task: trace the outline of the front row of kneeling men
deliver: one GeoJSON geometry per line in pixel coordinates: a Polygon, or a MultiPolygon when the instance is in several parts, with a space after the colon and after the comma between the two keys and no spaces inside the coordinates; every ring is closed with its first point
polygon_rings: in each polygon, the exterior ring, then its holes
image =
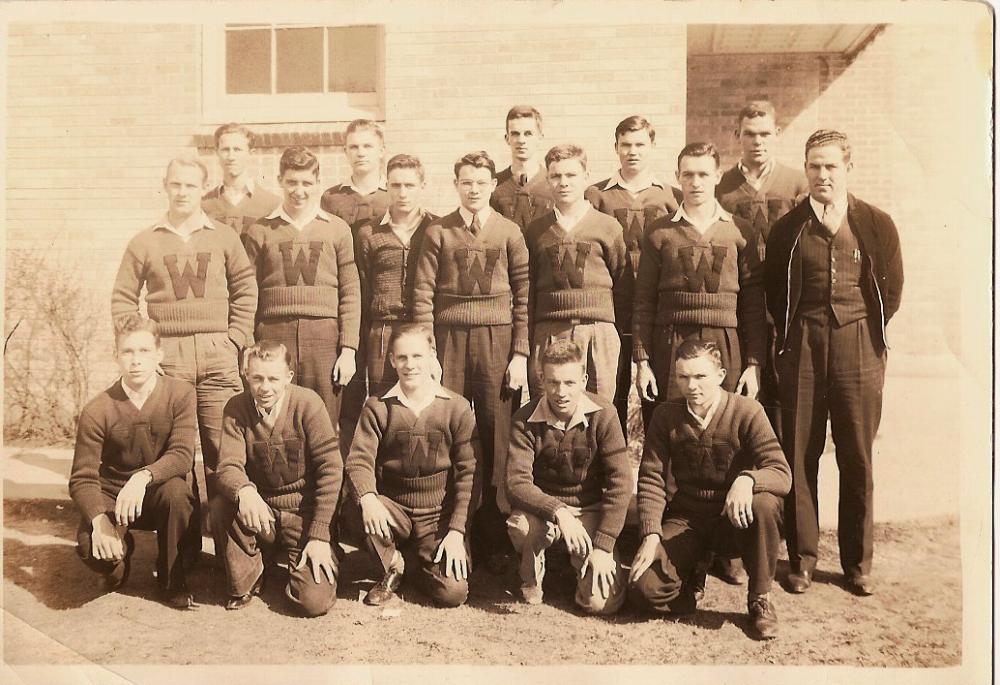
{"type": "MultiPolygon", "coordinates": [[[[620,421],[613,403],[587,391],[586,355],[574,340],[557,340],[547,346],[540,359],[543,393],[515,413],[503,485],[510,508],[507,530],[520,559],[520,596],[529,604],[541,603],[546,548],[564,539],[576,577],[575,601],[586,613],[611,614],[630,596],[635,604],[660,612],[685,613],[696,608],[689,579],[708,548],[723,539],[743,558],[750,578],[748,605],[752,632],[761,637],[774,637],[777,618],[768,597],[778,554],[781,498],[790,491],[790,469],[760,403],[721,389],[726,373],[716,344],[694,338],[679,345],[673,378],[684,401],[660,404],[648,425],[636,496],[641,544],[628,569],[615,548],[629,509],[633,483],[620,421]],[[677,484],[667,506],[667,471],[677,484]]],[[[476,464],[476,418],[468,400],[441,386],[431,326],[414,323],[395,326],[387,347],[398,384],[366,402],[345,465],[325,402],[314,391],[294,384],[291,355],[281,342],[263,341],[244,351],[243,370],[248,389],[230,399],[225,409],[215,492],[210,502],[217,555],[225,562],[229,610],[249,604],[273,571],[265,568],[264,552],[288,566],[285,596],[306,616],[324,615],[335,602],[338,570],[335,521],[343,478],[360,507],[366,541],[384,574],[366,597],[366,604],[385,604],[405,581],[441,606],[459,606],[468,598],[470,523],[482,497],[484,475],[476,464]]],[[[122,586],[128,576],[134,544],[129,528],[158,531],[157,579],[166,604],[180,609],[195,606],[185,576],[200,548],[198,503],[187,478],[193,467],[196,401],[192,385],[156,373],[162,354],[157,323],[133,314],[119,323],[115,350],[122,378],[88,404],[82,415],[69,492],[82,511],[78,552],[87,564],[105,575],[108,590],[122,586]]]]}

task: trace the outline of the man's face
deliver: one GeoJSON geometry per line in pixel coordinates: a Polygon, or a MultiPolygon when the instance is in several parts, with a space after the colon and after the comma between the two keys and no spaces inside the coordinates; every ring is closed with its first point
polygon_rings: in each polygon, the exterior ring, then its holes
{"type": "Polygon", "coordinates": [[[227,133],[220,136],[216,151],[221,166],[226,176],[234,178],[239,177],[245,172],[250,153],[249,143],[246,137],[239,133],[227,133]]]}
{"type": "Polygon", "coordinates": [[[288,169],[277,178],[284,194],[284,206],[287,211],[301,211],[311,206],[318,187],[318,179],[315,169],[288,169]]]}
{"type": "Polygon", "coordinates": [[[145,331],[135,331],[121,336],[117,340],[115,357],[121,375],[130,386],[137,388],[149,381],[155,374],[158,366],[163,358],[163,352],[152,333],[145,331]]]}
{"type": "Polygon", "coordinates": [[[489,168],[466,165],[460,168],[455,183],[462,207],[471,212],[475,213],[487,206],[490,198],[498,183],[492,176],[489,168]]]}
{"type": "Polygon", "coordinates": [[[345,154],[355,176],[361,176],[377,170],[380,166],[384,153],[384,144],[382,140],[374,131],[368,130],[354,131],[345,138],[345,154]]]}
{"type": "Polygon", "coordinates": [[[589,180],[589,176],[580,159],[576,158],[553,161],[548,168],[548,176],[549,182],[555,194],[557,202],[568,205],[576,203],[583,198],[589,180]]]}
{"type": "Polygon", "coordinates": [[[713,402],[726,375],[725,370],[719,367],[713,358],[704,353],[692,359],[678,359],[675,364],[675,380],[679,390],[692,407],[706,407],[713,402]]]}
{"type": "Polygon", "coordinates": [[[587,375],[581,363],[574,362],[562,364],[543,364],[543,381],[546,400],[551,410],[563,420],[570,418],[575,411],[581,395],[585,391],[587,380],[587,375]]]}
{"type": "Polygon", "coordinates": [[[417,170],[410,168],[397,168],[389,172],[387,179],[387,188],[393,210],[408,214],[421,206],[421,197],[425,184],[417,170]]]}
{"type": "Polygon", "coordinates": [[[252,394],[256,403],[266,410],[273,408],[291,382],[293,373],[288,367],[283,359],[265,360],[256,357],[252,357],[247,365],[246,376],[252,394]]]}
{"type": "Polygon", "coordinates": [[[852,163],[845,160],[845,155],[840,146],[835,144],[811,148],[806,155],[805,172],[810,189],[810,194],[818,203],[829,204],[846,195],[848,186],[848,176],[853,167],[852,163]]]}
{"type": "Polygon", "coordinates": [[[542,134],[539,130],[534,117],[514,118],[507,122],[507,132],[504,138],[511,150],[512,158],[523,162],[535,158],[539,153],[543,138],[542,134]]]}
{"type": "Polygon", "coordinates": [[[680,159],[677,176],[683,195],[684,206],[691,207],[699,206],[714,199],[715,188],[721,177],[721,172],[713,157],[709,155],[685,156],[680,159]]]}
{"type": "Polygon", "coordinates": [[[434,352],[425,334],[404,334],[395,340],[389,355],[389,360],[396,372],[402,387],[408,393],[431,380],[432,361],[434,357],[434,352]]]}
{"type": "Polygon", "coordinates": [[[637,131],[627,131],[618,138],[615,144],[615,149],[619,157],[621,170],[628,174],[637,174],[642,172],[648,167],[652,157],[653,143],[650,139],[648,130],[642,129],[637,131]]]}
{"type": "Polygon", "coordinates": [[[742,159],[745,164],[763,165],[767,163],[771,156],[770,144],[776,138],[778,130],[774,120],[769,114],[760,117],[744,118],[737,133],[740,142],[742,153],[742,159]]]}
{"type": "Polygon", "coordinates": [[[168,169],[164,184],[164,189],[167,195],[170,211],[175,214],[183,216],[189,216],[200,209],[202,196],[204,192],[206,179],[200,168],[196,166],[184,164],[172,164],[168,169]]]}

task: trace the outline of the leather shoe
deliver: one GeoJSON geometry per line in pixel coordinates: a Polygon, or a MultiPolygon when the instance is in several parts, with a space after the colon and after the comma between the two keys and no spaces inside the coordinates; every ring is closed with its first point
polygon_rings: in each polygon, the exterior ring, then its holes
{"type": "Polygon", "coordinates": [[[163,591],[162,596],[162,600],[165,605],[171,608],[181,610],[195,609],[199,606],[194,600],[192,593],[185,587],[177,589],[163,591]]]}
{"type": "Polygon", "coordinates": [[[845,584],[847,589],[854,594],[858,596],[871,596],[874,592],[874,584],[867,575],[862,575],[858,576],[845,576],[845,584]]]}
{"type": "Polygon", "coordinates": [[[747,581],[747,575],[743,568],[741,560],[737,559],[727,559],[717,556],[713,560],[711,567],[711,573],[728,584],[733,585],[741,585],[747,581]]]}
{"type": "Polygon", "coordinates": [[[543,592],[541,588],[534,585],[522,585],[520,588],[520,593],[523,600],[526,604],[533,605],[540,605],[543,601],[543,592]]]}
{"type": "Polygon", "coordinates": [[[767,596],[749,596],[748,601],[748,609],[751,631],[754,637],[761,640],[772,639],[778,635],[778,624],[776,612],[773,605],[767,596]]]}
{"type": "Polygon", "coordinates": [[[403,572],[394,569],[390,569],[379,582],[374,585],[364,598],[364,604],[371,606],[380,606],[385,604],[397,597],[396,592],[400,587],[403,577],[403,572]]]}
{"type": "Polygon", "coordinates": [[[225,605],[225,610],[239,610],[244,608],[250,604],[255,596],[259,596],[263,592],[265,575],[263,569],[261,574],[248,593],[242,595],[229,597],[225,605]]]}
{"type": "Polygon", "coordinates": [[[705,596],[707,577],[707,569],[700,565],[692,572],[689,584],[691,593],[696,603],[700,602],[705,596]]]}
{"type": "Polygon", "coordinates": [[[812,571],[806,570],[802,570],[798,572],[790,572],[787,577],[787,581],[788,591],[794,594],[802,594],[812,585],[812,571]]]}
{"type": "Polygon", "coordinates": [[[692,614],[696,611],[697,605],[697,600],[691,587],[684,586],[678,596],[668,604],[668,610],[670,615],[677,616],[692,614]]]}

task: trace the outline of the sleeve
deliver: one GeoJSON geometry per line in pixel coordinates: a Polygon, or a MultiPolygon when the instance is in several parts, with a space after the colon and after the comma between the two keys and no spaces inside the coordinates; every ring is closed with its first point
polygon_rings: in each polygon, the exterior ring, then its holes
{"type": "Polygon", "coordinates": [[[377,417],[375,399],[369,399],[363,407],[345,466],[345,476],[357,499],[369,493],[377,493],[375,470],[377,455],[384,431],[377,417]]]}
{"type": "Polygon", "coordinates": [[[417,263],[414,287],[412,311],[413,321],[432,323],[434,319],[434,293],[436,289],[440,255],[442,250],[442,236],[437,224],[433,224],[429,227],[422,243],[417,263]]]}
{"type": "Polygon", "coordinates": [[[258,292],[256,276],[245,249],[235,232],[228,228],[225,229],[231,237],[226,256],[226,271],[229,293],[229,337],[241,350],[253,342],[253,328],[258,300],[258,292]]]}
{"type": "Polygon", "coordinates": [[[737,254],[738,263],[739,289],[737,303],[739,328],[746,348],[746,365],[755,364],[762,366],[767,358],[767,333],[768,329],[763,278],[763,265],[758,248],[758,241],[762,239],[759,231],[740,219],[733,218],[744,239],[744,244],[737,254]]]}
{"type": "Polygon", "coordinates": [[[246,471],[247,449],[246,437],[239,416],[239,399],[242,395],[236,395],[227,402],[223,415],[219,454],[219,462],[216,474],[218,491],[233,502],[238,502],[238,491],[248,485],[256,487],[249,478],[246,471]]]}
{"type": "Polygon", "coordinates": [[[885,253],[886,273],[879,287],[883,292],[883,306],[887,323],[899,309],[904,280],[903,263],[897,227],[889,215],[882,212],[882,221],[881,231],[884,235],[882,242],[885,253]]]}
{"type": "Polygon", "coordinates": [[[608,552],[612,552],[616,541],[624,525],[632,489],[632,473],[629,465],[627,446],[617,414],[612,408],[600,411],[597,428],[598,432],[597,439],[605,480],[600,522],[593,540],[594,546],[608,552]]]}
{"type": "Polygon", "coordinates": [[[303,418],[306,448],[312,466],[315,486],[315,506],[312,519],[307,528],[307,536],[310,540],[314,539],[329,542],[331,525],[340,495],[344,471],[344,466],[338,443],[338,439],[325,404],[314,394],[309,394],[310,401],[306,402],[303,418]]]}
{"type": "Polygon", "coordinates": [[[634,282],[628,260],[628,253],[624,238],[623,229],[617,221],[609,217],[608,227],[614,237],[607,248],[606,256],[608,269],[611,274],[616,326],[620,332],[629,331],[631,327],[632,301],[634,286],[634,282]]]}
{"type": "Polygon", "coordinates": [[[196,394],[194,386],[183,382],[181,391],[173,399],[170,407],[173,421],[171,431],[167,441],[165,451],[155,462],[145,467],[152,475],[151,484],[158,484],[174,477],[182,477],[191,471],[194,463],[194,448],[196,436],[196,394]]]}
{"type": "Polygon", "coordinates": [[[739,475],[748,474],[754,481],[753,493],[768,492],[780,497],[787,495],[791,487],[791,472],[779,442],[762,406],[754,402],[756,406],[748,421],[745,422],[741,442],[752,454],[753,468],[744,471],[739,475]]]}
{"type": "MultiPolygon", "coordinates": [[[[454,506],[448,528],[465,534],[472,504],[472,493],[476,472],[478,466],[473,447],[476,431],[475,415],[470,405],[466,404],[452,421],[452,439],[451,454],[453,474],[454,506]]],[[[484,477],[489,478],[488,473],[484,477]]]]}
{"type": "Polygon", "coordinates": [[[371,290],[372,286],[370,267],[371,225],[370,223],[359,230],[355,254],[359,279],[360,295],[361,332],[366,331],[371,319],[371,310],[373,298],[371,290]]]}
{"type": "Polygon", "coordinates": [[[138,237],[130,241],[123,256],[113,287],[111,303],[112,320],[114,324],[127,315],[139,313],[139,301],[142,288],[146,281],[146,261],[138,237]]]}
{"type": "MultiPolygon", "coordinates": [[[[535,439],[526,420],[528,413],[516,418],[511,431],[506,474],[508,500],[513,508],[533,514],[547,521],[554,521],[556,511],[566,505],[560,500],[545,493],[534,483],[533,470],[535,456],[535,439]]],[[[534,402],[526,406],[534,406],[534,402]]]]}
{"type": "Polygon", "coordinates": [[[660,252],[654,240],[656,225],[654,224],[646,228],[641,239],[639,264],[637,272],[632,321],[633,349],[633,358],[635,362],[648,361],[653,348],[653,337],[658,305],[661,258],[660,252]]]}
{"type": "Polygon", "coordinates": [[[585,192],[584,197],[598,212],[603,212],[602,206],[600,184],[592,184],[585,192]]]}
{"type": "Polygon", "coordinates": [[[509,274],[513,303],[513,321],[512,354],[521,354],[526,357],[530,354],[528,335],[528,308],[530,284],[530,267],[527,247],[522,233],[514,223],[510,225],[510,235],[507,241],[507,255],[509,267],[509,274]]]}
{"type": "Polygon", "coordinates": [[[99,474],[106,431],[105,425],[95,416],[95,412],[88,406],[81,414],[78,425],[72,466],[68,484],[70,496],[82,513],[88,523],[105,510],[104,498],[102,492],[99,474]]]}
{"type": "Polygon", "coordinates": [[[783,328],[785,324],[785,313],[787,290],[786,270],[789,254],[781,250],[782,244],[782,236],[786,233],[787,219],[791,214],[787,214],[773,225],[766,241],[765,257],[763,267],[763,278],[766,306],[778,331],[779,340],[783,333],[783,328]]]}
{"type": "Polygon", "coordinates": [[[666,486],[665,475],[668,471],[669,459],[669,431],[668,418],[669,404],[663,403],[655,410],[649,426],[646,432],[644,448],[640,464],[637,485],[637,500],[640,537],[652,534],[661,535],[663,515],[666,507],[666,486]]]}
{"type": "Polygon", "coordinates": [[[358,270],[355,260],[353,238],[350,227],[341,221],[342,227],[335,246],[338,276],[338,313],[340,329],[340,347],[357,350],[359,346],[361,311],[361,291],[358,270]]]}

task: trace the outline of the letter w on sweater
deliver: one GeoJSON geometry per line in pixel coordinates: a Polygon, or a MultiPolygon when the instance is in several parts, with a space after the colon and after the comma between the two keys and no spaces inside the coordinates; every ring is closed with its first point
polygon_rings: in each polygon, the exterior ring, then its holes
{"type": "Polygon", "coordinates": [[[691,245],[678,248],[678,257],[681,262],[688,288],[690,292],[700,292],[717,293],[719,289],[721,276],[728,250],[727,246],[712,246],[691,245]],[[711,254],[707,251],[711,247],[711,254]]]}
{"type": "Polygon", "coordinates": [[[307,286],[314,286],[319,263],[324,247],[323,241],[310,241],[308,262],[304,250],[300,248],[293,258],[292,253],[294,245],[293,241],[284,241],[278,244],[282,256],[285,281],[287,286],[294,286],[299,284],[300,280],[307,286]]]}
{"type": "Polygon", "coordinates": [[[491,285],[494,271],[500,257],[500,249],[488,248],[482,251],[468,248],[460,248],[454,252],[459,282],[459,289],[463,295],[473,295],[477,284],[481,294],[486,295],[491,294],[491,285]]]}
{"type": "Polygon", "coordinates": [[[176,299],[181,300],[186,299],[189,289],[196,298],[203,298],[205,294],[206,278],[211,257],[211,253],[205,252],[200,252],[196,254],[197,271],[193,270],[191,261],[185,261],[183,271],[179,272],[177,266],[179,257],[175,254],[163,256],[163,263],[169,275],[176,299]]]}
{"type": "Polygon", "coordinates": [[[560,288],[564,289],[573,288],[583,288],[585,268],[588,255],[593,247],[591,243],[577,242],[575,246],[575,260],[568,247],[560,244],[548,246],[546,250],[553,269],[553,275],[560,288]]]}

